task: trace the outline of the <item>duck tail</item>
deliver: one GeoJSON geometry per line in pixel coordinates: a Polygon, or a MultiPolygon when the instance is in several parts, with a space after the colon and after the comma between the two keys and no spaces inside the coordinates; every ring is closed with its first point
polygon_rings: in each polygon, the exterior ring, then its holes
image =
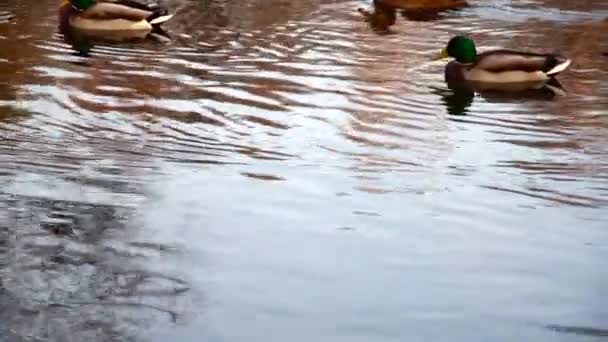
{"type": "Polygon", "coordinates": [[[566,92],[561,84],[554,78],[550,79],[545,85],[545,87],[551,91],[554,95],[561,96],[566,96],[566,92]]]}
{"type": "Polygon", "coordinates": [[[167,21],[173,17],[173,14],[169,14],[168,15],[166,11],[164,13],[160,14],[154,14],[147,19],[150,24],[154,26],[159,25],[167,21]]]}
{"type": "Polygon", "coordinates": [[[562,72],[568,68],[571,64],[571,60],[569,59],[565,59],[567,60],[561,61],[548,71],[545,73],[549,76],[554,76],[562,72]]]}
{"type": "Polygon", "coordinates": [[[152,12],[152,14],[145,19],[152,25],[155,26],[155,25],[159,25],[167,21],[173,17],[166,8],[156,5],[145,5],[147,10],[152,12]]]}

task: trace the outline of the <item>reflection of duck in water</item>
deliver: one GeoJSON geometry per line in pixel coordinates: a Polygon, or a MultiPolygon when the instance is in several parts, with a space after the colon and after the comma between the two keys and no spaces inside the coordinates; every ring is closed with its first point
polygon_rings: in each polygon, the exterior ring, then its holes
{"type": "Polygon", "coordinates": [[[151,32],[172,17],[167,10],[156,5],[149,5],[140,3],[133,0],[122,0],[112,1],[108,0],[95,2],[94,0],[64,0],[60,8],[60,29],[63,33],[68,30],[75,30],[92,37],[113,40],[124,40],[136,38],[144,38],[151,32]]]}
{"type": "Polygon", "coordinates": [[[461,84],[463,83],[448,83],[448,89],[434,89],[433,92],[441,97],[443,103],[446,107],[448,113],[452,115],[467,115],[469,107],[473,104],[476,96],[483,98],[486,102],[493,103],[518,103],[530,101],[549,101],[554,100],[556,96],[564,95],[565,92],[557,80],[552,79],[543,87],[536,89],[527,89],[509,92],[483,89],[477,86],[473,83],[461,84]]]}
{"type": "Polygon", "coordinates": [[[551,87],[550,80],[570,66],[571,60],[556,54],[541,54],[507,50],[494,50],[478,54],[473,40],[464,36],[455,36],[449,42],[446,48],[442,50],[438,58],[440,59],[451,57],[456,58],[445,66],[445,79],[448,84],[463,84],[482,91],[487,90],[514,92],[551,87]]]}

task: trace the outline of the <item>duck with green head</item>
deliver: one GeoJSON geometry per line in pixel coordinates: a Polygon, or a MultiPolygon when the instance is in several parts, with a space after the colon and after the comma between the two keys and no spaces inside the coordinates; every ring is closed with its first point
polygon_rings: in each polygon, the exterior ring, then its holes
{"type": "Polygon", "coordinates": [[[501,49],[488,51],[478,54],[473,40],[465,36],[459,35],[450,39],[447,45],[439,54],[437,59],[454,58],[454,60],[449,62],[445,69],[445,78],[448,83],[474,82],[478,84],[483,84],[484,88],[498,90],[510,88],[522,90],[541,87],[558,74],[567,69],[572,61],[558,54],[543,54],[501,49]]]}
{"type": "Polygon", "coordinates": [[[144,37],[156,27],[169,20],[172,16],[166,9],[156,5],[149,5],[141,3],[135,0],[62,0],[62,4],[60,14],[62,18],[62,25],[92,34],[96,36],[107,37],[114,36],[128,38],[139,38],[144,37]]]}

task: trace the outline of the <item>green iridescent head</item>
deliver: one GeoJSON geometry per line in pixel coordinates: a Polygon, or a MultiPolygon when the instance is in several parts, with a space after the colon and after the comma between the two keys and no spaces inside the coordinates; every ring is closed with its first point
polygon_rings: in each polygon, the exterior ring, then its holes
{"type": "Polygon", "coordinates": [[[448,42],[447,47],[440,52],[439,58],[444,58],[451,57],[455,58],[458,62],[467,64],[474,62],[477,55],[476,47],[472,39],[468,37],[459,35],[454,37],[448,42]]]}
{"type": "Polygon", "coordinates": [[[94,0],[70,0],[70,4],[75,8],[79,10],[85,10],[91,6],[94,2],[94,0]]]}

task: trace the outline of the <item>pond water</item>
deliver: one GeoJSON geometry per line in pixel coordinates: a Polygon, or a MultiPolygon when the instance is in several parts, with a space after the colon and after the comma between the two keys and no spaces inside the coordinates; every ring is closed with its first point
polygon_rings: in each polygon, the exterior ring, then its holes
{"type": "Polygon", "coordinates": [[[286,0],[169,0],[166,4],[178,14],[164,27],[171,38],[122,43],[73,44],[58,33],[57,0],[0,0],[0,341],[604,341],[608,333],[608,188],[608,1],[470,0],[470,6],[422,20],[398,14],[392,26],[378,30],[356,10],[372,4],[354,1],[286,0]],[[483,49],[501,47],[561,52],[573,59],[573,66],[559,78],[567,94],[555,97],[460,96],[449,91],[443,80],[443,63],[430,60],[453,34],[469,33],[483,49]]]}

